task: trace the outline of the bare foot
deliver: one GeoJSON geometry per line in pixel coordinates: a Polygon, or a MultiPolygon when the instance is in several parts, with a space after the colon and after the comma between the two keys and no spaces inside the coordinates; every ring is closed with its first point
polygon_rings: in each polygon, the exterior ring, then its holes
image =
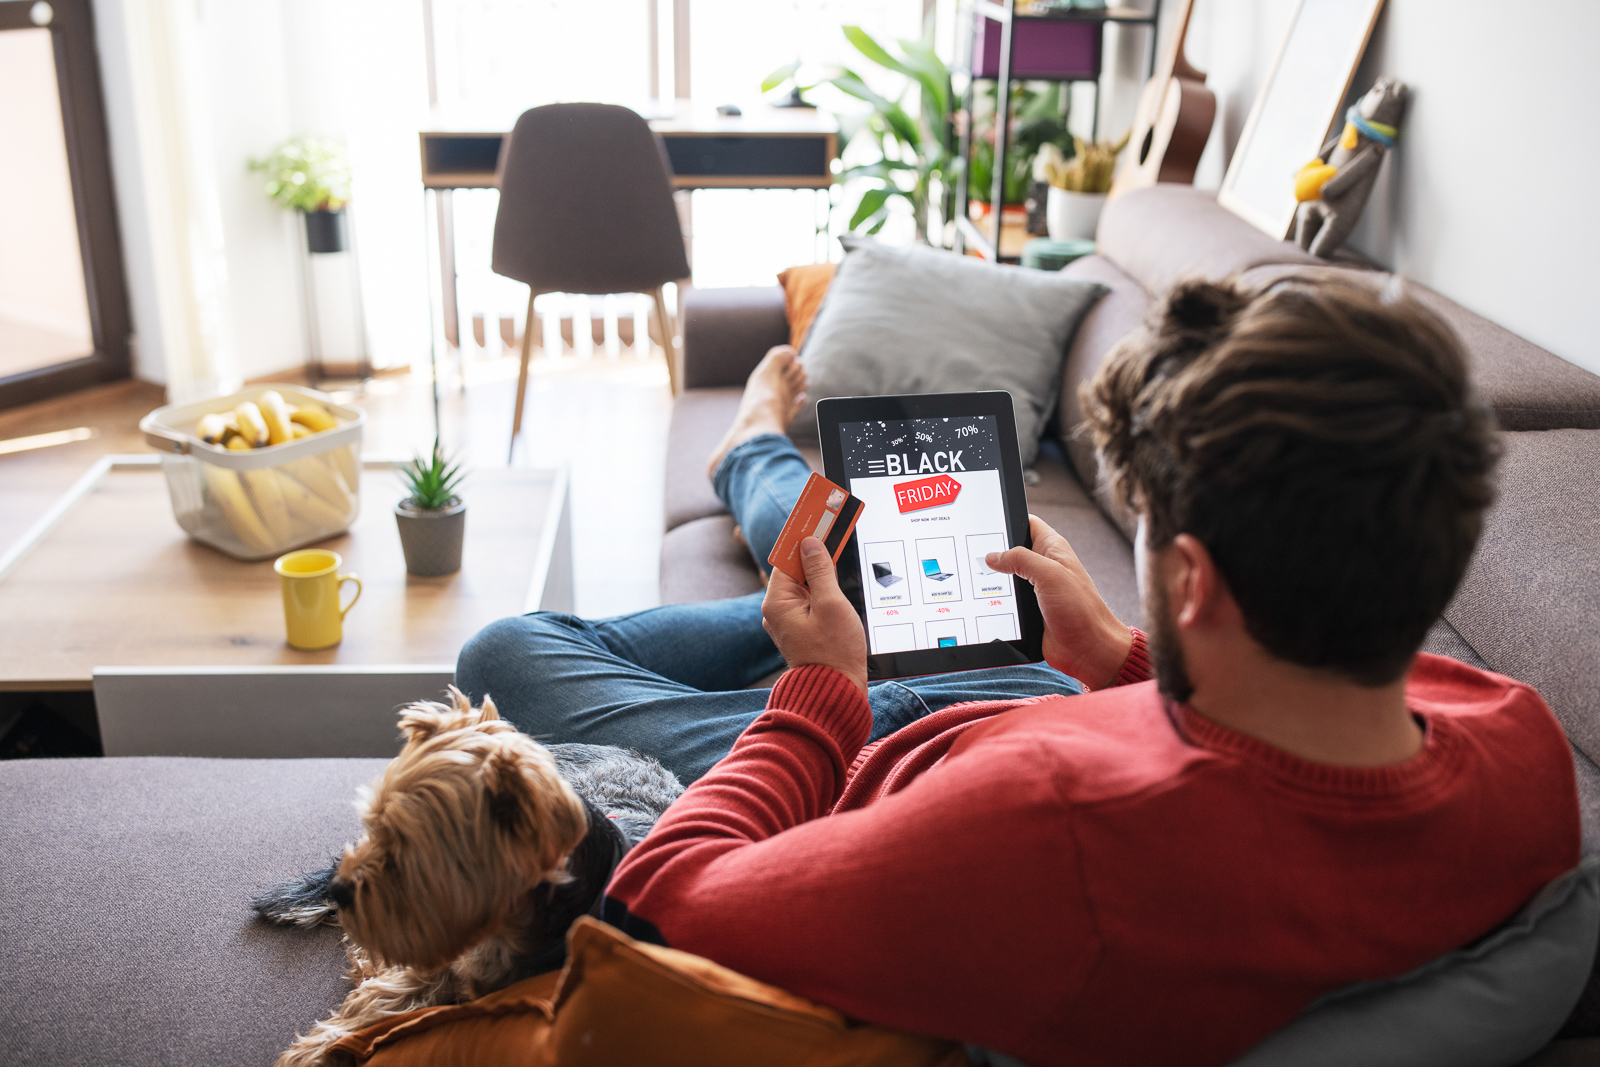
{"type": "Polygon", "coordinates": [[[784,434],[805,400],[806,373],[793,346],[781,345],[771,348],[749,377],[733,424],[712,452],[708,464],[708,477],[712,477],[728,453],[736,446],[755,437],[770,433],[784,434]]]}

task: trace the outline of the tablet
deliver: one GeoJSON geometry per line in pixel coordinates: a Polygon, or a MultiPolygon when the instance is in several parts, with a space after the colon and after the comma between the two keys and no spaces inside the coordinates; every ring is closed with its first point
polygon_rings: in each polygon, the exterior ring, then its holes
{"type": "Polygon", "coordinates": [[[1026,581],[988,569],[985,555],[1014,546],[1032,547],[1012,400],[1006,391],[983,392],[823,399],[817,408],[825,477],[860,499],[865,507],[838,564],[840,584],[862,618],[868,641],[868,674],[876,680],[1040,661],[1043,624],[1032,587],[1026,581]]]}

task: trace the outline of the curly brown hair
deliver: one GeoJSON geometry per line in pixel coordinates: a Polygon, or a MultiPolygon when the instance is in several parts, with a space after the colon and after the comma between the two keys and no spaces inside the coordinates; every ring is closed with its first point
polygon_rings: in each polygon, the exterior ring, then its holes
{"type": "Polygon", "coordinates": [[[1295,664],[1331,671],[1366,685],[1386,684],[1401,675],[1450,600],[1469,562],[1494,493],[1492,477],[1499,450],[1492,414],[1475,396],[1460,343],[1443,320],[1393,287],[1383,292],[1353,280],[1318,278],[1252,290],[1237,282],[1180,282],[1157,308],[1147,327],[1120,345],[1081,394],[1094,440],[1116,496],[1143,516],[1147,547],[1158,551],[1186,532],[1205,544],[1243,614],[1248,633],[1272,655],[1295,664]]]}

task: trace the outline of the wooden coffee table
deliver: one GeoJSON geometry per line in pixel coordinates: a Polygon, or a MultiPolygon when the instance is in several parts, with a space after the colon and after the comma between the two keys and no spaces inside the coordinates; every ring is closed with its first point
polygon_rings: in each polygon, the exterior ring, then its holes
{"type": "Polygon", "coordinates": [[[362,597],[346,617],[342,644],[310,653],[287,647],[279,587],[271,560],[244,564],[189,539],[175,523],[158,455],[111,455],[100,460],[0,561],[0,690],[93,689],[106,753],[221,756],[386,755],[395,751],[395,706],[413,699],[438,698],[464,641],[493,620],[534,610],[572,610],[571,540],[566,470],[486,469],[473,471],[465,491],[469,504],[462,571],[438,579],[407,575],[391,508],[402,495],[393,462],[369,460],[363,464],[361,512],[348,533],[318,544],[339,553],[364,584],[362,597]]]}

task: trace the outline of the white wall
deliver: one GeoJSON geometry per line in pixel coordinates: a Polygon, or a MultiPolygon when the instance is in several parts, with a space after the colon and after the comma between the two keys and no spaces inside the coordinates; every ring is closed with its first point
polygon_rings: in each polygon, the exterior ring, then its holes
{"type": "MultiPolygon", "coordinates": [[[[1353,88],[1363,92],[1380,73],[1399,77],[1412,91],[1400,137],[1350,245],[1383,265],[1440,293],[1577,364],[1600,373],[1600,302],[1590,293],[1600,239],[1600,199],[1591,194],[1589,179],[1600,170],[1594,102],[1600,95],[1600,4],[1590,0],[1548,0],[1518,5],[1492,0],[1389,0],[1353,88]]],[[[1218,97],[1219,116],[1196,183],[1215,189],[1297,5],[1291,0],[1197,0],[1187,53],[1218,97]]],[[[1131,118],[1132,100],[1127,115],[1102,127],[1120,132],[1131,118]]],[[[1164,0],[1164,20],[1175,16],[1180,0],[1164,0]]]]}
{"type": "Polygon", "coordinates": [[[362,0],[95,0],[97,34],[135,335],[135,374],[148,380],[174,384],[172,360],[193,360],[172,307],[173,300],[201,303],[209,353],[222,372],[205,379],[200,388],[215,388],[299,365],[306,355],[296,215],[274,206],[247,164],[293,136],[344,137],[349,146],[354,176],[354,223],[360,255],[363,302],[372,358],[379,367],[425,361],[430,340],[424,228],[416,134],[427,112],[420,4],[362,0]],[[194,242],[163,204],[162,175],[182,170],[198,185],[193,198],[202,203],[204,272],[172,267],[169,246],[194,242]],[[182,86],[184,116],[156,115],[153,86],[182,86]],[[183,23],[166,37],[149,29],[151,13],[183,23]]]}

